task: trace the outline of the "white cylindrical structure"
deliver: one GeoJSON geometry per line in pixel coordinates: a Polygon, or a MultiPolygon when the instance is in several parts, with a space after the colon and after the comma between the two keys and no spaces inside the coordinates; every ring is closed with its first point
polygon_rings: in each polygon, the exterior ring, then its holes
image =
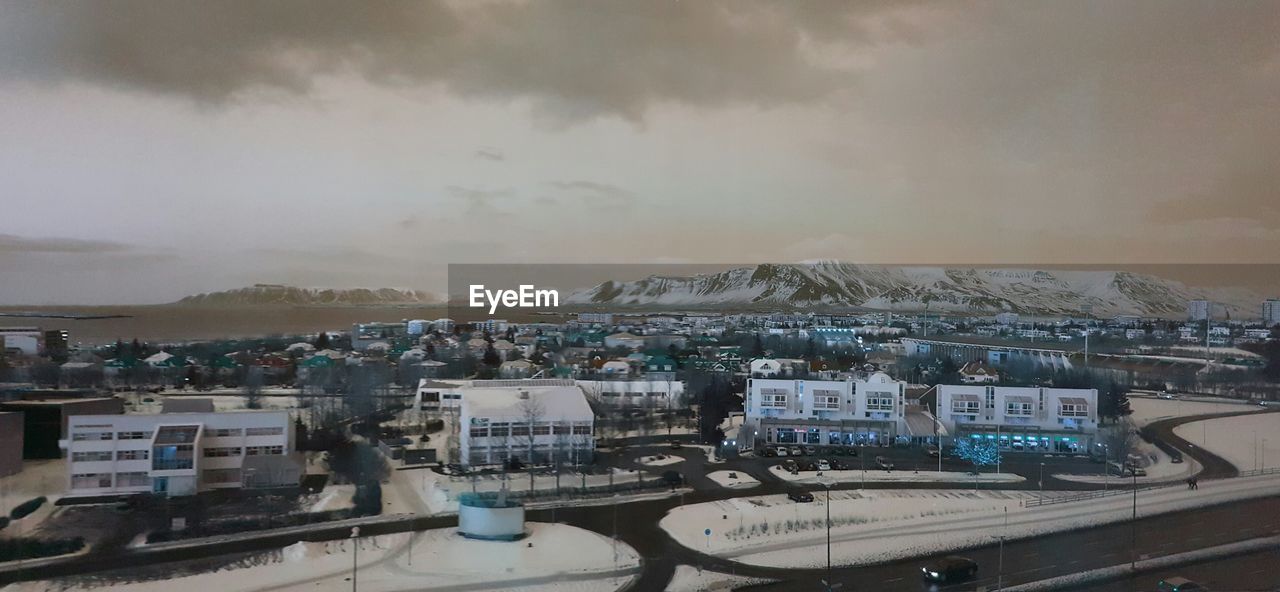
{"type": "Polygon", "coordinates": [[[504,540],[509,541],[521,539],[525,536],[524,526],[525,512],[523,505],[513,501],[482,498],[473,494],[465,494],[460,498],[458,520],[458,532],[468,538],[488,540],[504,540]]]}

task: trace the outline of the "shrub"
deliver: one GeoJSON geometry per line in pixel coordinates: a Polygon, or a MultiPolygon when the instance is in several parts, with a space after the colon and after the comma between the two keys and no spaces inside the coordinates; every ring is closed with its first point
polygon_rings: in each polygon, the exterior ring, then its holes
{"type": "Polygon", "coordinates": [[[41,496],[22,503],[14,507],[10,513],[10,518],[15,519],[20,519],[25,517],[36,511],[40,507],[47,501],[46,497],[41,496]]]}

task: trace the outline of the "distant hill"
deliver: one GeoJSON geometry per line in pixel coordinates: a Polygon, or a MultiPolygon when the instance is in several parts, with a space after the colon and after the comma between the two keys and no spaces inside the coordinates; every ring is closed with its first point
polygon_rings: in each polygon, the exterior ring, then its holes
{"type": "Polygon", "coordinates": [[[182,306],[232,307],[287,306],[371,306],[436,304],[440,302],[434,295],[425,291],[389,288],[355,288],[351,289],[307,288],[269,284],[258,284],[238,289],[206,293],[186,297],[173,304],[182,306]]]}
{"type": "Polygon", "coordinates": [[[860,265],[832,262],[791,264],[763,264],[692,276],[654,276],[634,281],[608,281],[570,295],[566,303],[614,306],[657,307],[763,306],[770,307],[849,307],[896,311],[931,311],[958,313],[988,313],[1008,311],[1034,315],[1078,315],[1084,305],[1091,305],[1094,315],[1133,314],[1177,318],[1185,314],[1188,299],[1209,298],[1235,315],[1255,316],[1262,297],[1240,288],[1202,289],[1160,277],[1123,271],[1068,271],[1044,269],[1027,269],[860,265]]]}

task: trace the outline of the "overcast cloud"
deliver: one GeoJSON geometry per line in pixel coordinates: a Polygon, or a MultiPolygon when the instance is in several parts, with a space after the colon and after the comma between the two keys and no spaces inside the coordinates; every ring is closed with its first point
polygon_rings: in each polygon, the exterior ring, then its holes
{"type": "Polygon", "coordinates": [[[101,2],[6,2],[0,14],[0,272],[20,271],[27,282],[0,282],[0,302],[154,302],[255,281],[342,286],[379,284],[438,290],[443,263],[496,261],[783,261],[830,257],[865,262],[1063,263],[1280,262],[1280,3],[1178,1],[1078,2],[778,2],[752,1],[548,2],[101,2]],[[110,255],[113,273],[76,274],[53,270],[50,258],[79,266],[110,255]]]}

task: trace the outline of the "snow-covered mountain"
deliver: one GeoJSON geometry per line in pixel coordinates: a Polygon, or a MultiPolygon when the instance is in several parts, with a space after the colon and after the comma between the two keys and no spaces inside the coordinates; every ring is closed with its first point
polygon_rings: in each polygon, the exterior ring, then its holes
{"type": "Polygon", "coordinates": [[[820,262],[795,264],[766,264],[732,269],[717,273],[678,277],[651,276],[642,280],[621,282],[608,281],[570,294],[566,303],[625,306],[686,307],[725,306],[826,307],[857,307],[882,310],[957,312],[989,313],[1008,310],[1025,314],[1058,315],[1078,314],[1087,303],[1097,315],[1132,314],[1173,317],[1185,315],[1187,300],[1206,297],[1228,308],[1234,317],[1244,311],[1252,313],[1262,299],[1242,289],[1204,290],[1163,278],[1129,272],[987,268],[903,267],[820,262]]]}
{"type": "Polygon", "coordinates": [[[253,286],[238,289],[200,294],[186,297],[178,301],[177,305],[222,307],[269,306],[357,306],[431,304],[440,302],[431,294],[425,291],[388,288],[362,288],[348,289],[306,288],[269,284],[257,284],[253,286]]]}

